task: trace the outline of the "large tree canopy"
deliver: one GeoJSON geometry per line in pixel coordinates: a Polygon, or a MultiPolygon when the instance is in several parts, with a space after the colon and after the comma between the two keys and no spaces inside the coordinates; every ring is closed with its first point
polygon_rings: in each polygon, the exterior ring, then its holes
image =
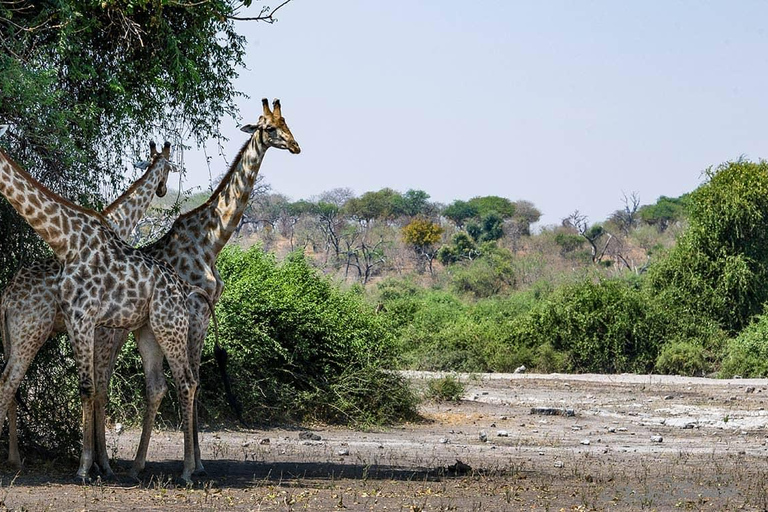
{"type": "MultiPolygon", "coordinates": [[[[243,61],[246,40],[236,32],[234,24],[241,9],[251,4],[251,0],[205,0],[201,2],[180,2],[172,0],[127,0],[35,2],[27,0],[0,0],[0,123],[12,125],[1,142],[11,155],[48,187],[83,205],[100,206],[102,190],[111,192],[124,186],[124,160],[138,148],[144,151],[150,134],[201,141],[219,135],[219,120],[222,114],[236,114],[234,80],[243,61]]],[[[4,248],[0,269],[14,269],[22,255],[37,243],[4,201],[0,201],[0,246],[4,248]]],[[[264,7],[255,18],[274,22],[273,12],[264,7]]]]}

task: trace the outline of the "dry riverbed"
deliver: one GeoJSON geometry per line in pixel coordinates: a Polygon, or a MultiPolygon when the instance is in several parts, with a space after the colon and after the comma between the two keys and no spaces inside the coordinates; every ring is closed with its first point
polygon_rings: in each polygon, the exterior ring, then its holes
{"type": "MultiPolygon", "coordinates": [[[[116,455],[118,472],[126,481],[82,486],[71,481],[75,466],[34,465],[16,475],[4,471],[0,494],[3,506],[11,509],[44,510],[410,510],[768,510],[768,382],[763,380],[726,380],[634,375],[582,375],[486,374],[459,376],[467,384],[465,398],[457,403],[424,403],[421,409],[425,422],[363,432],[323,426],[255,430],[207,431],[202,434],[203,456],[209,475],[192,488],[176,487],[171,479],[181,470],[181,433],[159,430],[153,438],[143,483],[128,483],[124,471],[138,442],[138,431],[110,432],[109,441],[116,455]]],[[[418,388],[437,374],[408,373],[418,388]]]]}

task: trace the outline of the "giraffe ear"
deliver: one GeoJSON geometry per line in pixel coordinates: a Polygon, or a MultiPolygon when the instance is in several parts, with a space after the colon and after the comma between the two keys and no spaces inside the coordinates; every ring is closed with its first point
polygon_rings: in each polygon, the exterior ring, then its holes
{"type": "Polygon", "coordinates": [[[253,133],[257,130],[257,125],[251,124],[246,124],[239,129],[242,131],[248,133],[253,133]]]}
{"type": "Polygon", "coordinates": [[[10,125],[0,125],[0,136],[2,136],[7,130],[9,126],[10,125]]]}

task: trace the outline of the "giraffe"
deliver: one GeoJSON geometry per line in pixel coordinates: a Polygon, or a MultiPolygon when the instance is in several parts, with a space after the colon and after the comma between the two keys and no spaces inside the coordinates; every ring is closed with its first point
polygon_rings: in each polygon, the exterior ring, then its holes
{"type": "MultiPolygon", "coordinates": [[[[187,345],[189,322],[188,298],[195,293],[205,297],[205,291],[184,282],[170,266],[128,245],[115,232],[102,214],[76,205],[48,190],[14,162],[0,148],[0,191],[12,206],[48,244],[62,267],[58,274],[57,299],[71,341],[78,373],[83,412],[83,447],[76,479],[86,481],[94,460],[94,406],[95,384],[94,357],[94,331],[97,326],[134,330],[146,325],[152,332],[169,365],[180,396],[184,437],[184,459],[181,480],[189,484],[195,467],[192,428],[197,381],[190,366],[187,345]]],[[[12,353],[0,378],[0,418],[4,418],[23,374],[12,353]]]]}
{"type": "MultiPolygon", "coordinates": [[[[61,265],[55,258],[49,258],[19,269],[0,296],[0,331],[6,361],[13,353],[20,366],[20,371],[24,374],[35,355],[50,336],[65,331],[64,319],[56,301],[56,284],[61,265]]],[[[123,239],[127,239],[146,212],[154,196],[163,197],[167,191],[168,174],[176,168],[169,160],[171,146],[169,142],[165,143],[162,152],[158,152],[155,143],[150,141],[150,160],[138,165],[146,170],[139,179],[102,212],[116,233],[123,239]]],[[[14,399],[8,409],[9,437],[8,463],[13,467],[21,467],[21,460],[18,448],[17,425],[17,405],[14,399]]],[[[103,340],[113,336],[118,332],[98,327],[96,340],[103,340]]],[[[100,468],[108,475],[114,474],[108,465],[100,468]]]]}
{"type": "MultiPolygon", "coordinates": [[[[218,301],[224,286],[215,266],[217,256],[235,231],[245,209],[266,151],[271,147],[286,149],[293,154],[300,154],[300,148],[282,116],[280,100],[274,100],[270,111],[268,99],[262,99],[262,113],[256,124],[247,124],[240,128],[251,136],[241,148],[218,187],[203,205],[180,216],[161,239],[143,249],[145,253],[170,264],[184,280],[203,289],[214,304],[218,301]]],[[[152,333],[145,328],[136,333],[137,344],[141,353],[145,373],[147,406],[144,413],[141,439],[130,473],[135,479],[144,468],[147,451],[156,414],[167,389],[162,369],[162,355],[152,333]]],[[[198,300],[191,300],[188,348],[193,373],[198,379],[201,354],[210,314],[206,305],[198,300]]],[[[115,357],[128,335],[124,334],[108,351],[96,354],[96,363],[99,382],[106,386],[113,370],[115,357]]],[[[197,399],[196,395],[193,427],[196,474],[206,474],[201,460],[197,424],[197,399]]],[[[104,422],[96,423],[97,454],[100,460],[107,459],[104,422]]],[[[105,389],[96,393],[107,393],[105,389]]],[[[103,418],[103,412],[96,414],[103,418]]]]}

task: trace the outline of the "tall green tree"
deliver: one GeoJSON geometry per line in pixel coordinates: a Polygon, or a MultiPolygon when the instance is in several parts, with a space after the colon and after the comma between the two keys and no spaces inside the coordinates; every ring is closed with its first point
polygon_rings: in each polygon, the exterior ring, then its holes
{"type": "Polygon", "coordinates": [[[715,320],[726,330],[735,333],[745,327],[754,316],[762,312],[763,305],[768,299],[768,161],[753,162],[741,160],[724,164],[707,172],[707,182],[692,193],[688,205],[689,227],[667,257],[651,268],[650,284],[656,292],[666,294],[670,303],[678,304],[688,310],[697,312],[715,320]]]}

